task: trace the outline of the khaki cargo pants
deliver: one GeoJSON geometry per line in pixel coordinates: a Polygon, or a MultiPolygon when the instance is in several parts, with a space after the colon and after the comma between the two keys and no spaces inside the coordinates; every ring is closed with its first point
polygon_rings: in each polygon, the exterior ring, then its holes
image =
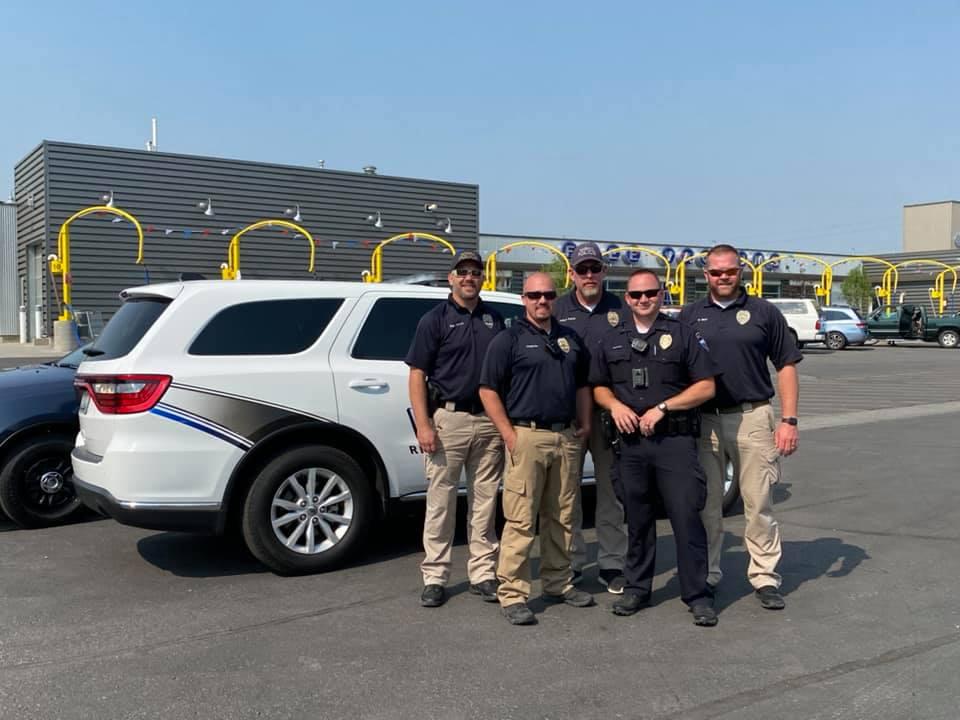
{"type": "Polygon", "coordinates": [[[739,478],[740,493],[743,501],[746,525],[743,539],[750,556],[748,579],[755,590],[768,585],[780,588],[781,578],[776,569],[781,557],[781,539],[778,524],[773,516],[772,486],[780,480],[780,456],[775,444],[773,434],[776,427],[772,404],[741,412],[718,414],[703,412],[699,456],[707,477],[707,501],[701,516],[707,533],[708,547],[708,582],[715,585],[723,578],[720,566],[723,537],[722,502],[726,471],[726,457],[733,463],[735,477],[739,478]]]}
{"type": "Polygon", "coordinates": [[[513,453],[508,453],[502,502],[506,522],[502,535],[497,575],[501,582],[498,592],[499,603],[504,606],[527,601],[531,592],[530,554],[535,536],[539,516],[541,557],[540,572],[544,593],[559,595],[572,588],[571,551],[574,510],[578,493],[582,443],[571,428],[561,432],[515,426],[517,441],[513,453]]]}
{"type": "Polygon", "coordinates": [[[458,490],[462,475],[465,471],[467,492],[467,536],[469,555],[467,570],[470,583],[475,584],[495,579],[498,548],[496,533],[496,501],[503,468],[504,453],[502,438],[486,415],[449,411],[440,407],[433,416],[437,434],[437,450],[425,456],[425,471],[428,484],[423,539],[425,556],[420,566],[424,584],[447,585],[450,576],[452,548],[455,530],[458,490]]]}

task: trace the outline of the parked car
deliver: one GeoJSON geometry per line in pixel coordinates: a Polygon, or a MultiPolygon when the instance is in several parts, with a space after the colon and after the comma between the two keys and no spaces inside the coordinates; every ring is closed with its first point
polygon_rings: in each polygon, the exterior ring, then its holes
{"type": "Polygon", "coordinates": [[[778,308],[784,316],[798,346],[802,348],[808,343],[822,342],[825,336],[819,325],[820,318],[820,308],[814,300],[806,299],[768,298],[770,302],[778,308]]]}
{"type": "Polygon", "coordinates": [[[82,507],[73,487],[70,455],[78,429],[77,413],[78,402],[73,383],[77,368],[83,356],[80,349],[54,362],[22,366],[0,371],[0,509],[20,527],[50,526],[64,521],[82,507]]]}
{"type": "Polygon", "coordinates": [[[850,345],[862,345],[870,336],[866,323],[854,308],[843,306],[827,306],[822,308],[822,315],[821,328],[824,333],[824,344],[832,350],[841,350],[850,345]]]}
{"type": "MultiPolygon", "coordinates": [[[[252,554],[278,573],[314,572],[336,567],[358,551],[392,501],[425,498],[423,462],[408,401],[406,353],[421,315],[448,296],[445,289],[413,285],[249,280],[240,282],[205,281],[134,288],[122,293],[123,304],[90,348],[75,381],[81,390],[80,429],[73,455],[76,489],[85,504],[126,524],[155,529],[222,533],[230,526],[238,526],[252,554]]],[[[509,320],[523,315],[520,296],[491,291],[483,297],[509,320]]],[[[589,462],[584,475],[593,480],[589,462]]]]}
{"type": "Polygon", "coordinates": [[[871,336],[880,339],[886,339],[890,345],[897,339],[921,340],[927,342],[938,342],[942,348],[957,348],[960,344],[960,315],[955,314],[942,317],[937,317],[929,312],[922,305],[881,306],[869,315],[867,323],[871,336]]]}

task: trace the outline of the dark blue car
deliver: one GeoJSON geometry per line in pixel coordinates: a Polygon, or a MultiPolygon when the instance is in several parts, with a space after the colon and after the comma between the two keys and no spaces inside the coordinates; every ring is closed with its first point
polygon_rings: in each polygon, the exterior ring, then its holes
{"type": "Polygon", "coordinates": [[[62,522],[81,507],[73,486],[70,456],[78,429],[78,402],[72,381],[83,356],[79,349],[54,362],[0,370],[0,507],[9,518],[22,527],[39,527],[62,522]]]}

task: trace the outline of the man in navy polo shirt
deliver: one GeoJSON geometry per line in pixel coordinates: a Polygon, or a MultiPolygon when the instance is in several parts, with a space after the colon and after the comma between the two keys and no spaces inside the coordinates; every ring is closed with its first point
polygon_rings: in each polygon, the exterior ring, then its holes
{"type": "Polygon", "coordinates": [[[553,321],[550,313],[557,294],[549,274],[535,272],[525,280],[523,296],[526,317],[516,320],[510,329],[498,335],[489,347],[480,376],[480,395],[486,411],[504,439],[507,456],[502,503],[505,520],[497,572],[500,582],[498,596],[504,615],[512,625],[529,625],[537,621],[527,604],[531,588],[530,554],[539,516],[541,557],[540,568],[544,601],[586,607],[595,604],[592,595],[574,588],[570,560],[574,508],[579,485],[582,439],[589,435],[592,405],[587,356],[577,334],[553,321]]]}
{"type": "Polygon", "coordinates": [[[488,345],[504,327],[503,317],[479,297],[482,280],[482,258],[475,252],[465,251],[456,256],[449,275],[450,296],[422,317],[405,361],[410,366],[409,393],[416,424],[418,441],[423,451],[428,484],[423,539],[425,554],[421,567],[424,588],[420,603],[426,607],[438,607],[446,601],[446,587],[449,577],[456,516],[457,497],[462,471],[466,473],[468,513],[467,535],[469,548],[468,572],[471,592],[490,602],[497,602],[496,564],[498,548],[495,525],[497,493],[503,466],[503,444],[497,429],[484,413],[478,394],[480,370],[488,345]]]}
{"type": "Polygon", "coordinates": [[[779,526],[773,516],[772,485],[780,480],[780,457],[792,454],[798,447],[797,415],[799,388],[796,364],[803,359],[780,311],[771,303],[746,293],[741,284],[741,268],[738,250],[728,245],[717,245],[707,252],[704,274],[710,291],[707,298],[685,305],[680,320],[692,325],[709,345],[711,356],[721,372],[716,381],[716,397],[704,405],[699,455],[708,479],[708,499],[702,515],[708,538],[709,556],[708,582],[715,587],[721,580],[720,559],[722,548],[722,500],[727,458],[732,461],[744,506],[746,524],[744,538],[750,557],[748,578],[762,607],[776,611],[786,606],[780,591],[781,578],[776,569],[782,553],[779,526]],[[776,367],[782,417],[775,419],[770,401],[775,393],[767,365],[768,360],[776,367]]]}
{"type": "MultiPolygon", "coordinates": [[[[553,311],[554,317],[560,325],[574,330],[583,341],[589,354],[604,333],[630,314],[620,298],[604,290],[603,283],[606,276],[606,266],[598,246],[593,241],[576,245],[571,256],[570,276],[575,289],[557,299],[553,311]]],[[[584,457],[588,449],[593,460],[596,485],[596,503],[595,524],[598,546],[599,581],[613,594],[622,594],[624,587],[623,568],[627,542],[623,508],[614,491],[611,480],[612,451],[603,434],[599,415],[603,408],[595,407],[590,434],[584,446],[584,457]]],[[[574,535],[572,557],[575,584],[579,582],[587,560],[586,545],[583,534],[583,517],[581,497],[579,491],[574,519],[574,535]]]]}

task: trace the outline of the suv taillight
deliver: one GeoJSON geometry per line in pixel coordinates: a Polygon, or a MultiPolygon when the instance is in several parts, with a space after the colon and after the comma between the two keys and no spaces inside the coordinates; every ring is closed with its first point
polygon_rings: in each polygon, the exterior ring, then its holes
{"type": "Polygon", "coordinates": [[[867,328],[866,327],[866,323],[862,322],[857,322],[855,326],[861,329],[867,328]]]}
{"type": "Polygon", "coordinates": [[[818,318],[815,324],[815,328],[816,330],[820,330],[821,328],[821,320],[818,318]]]}
{"type": "Polygon", "coordinates": [[[88,392],[99,411],[104,414],[130,414],[144,412],[153,408],[163,395],[171,382],[172,378],[166,375],[136,375],[77,376],[74,382],[75,386],[88,392]]]}

